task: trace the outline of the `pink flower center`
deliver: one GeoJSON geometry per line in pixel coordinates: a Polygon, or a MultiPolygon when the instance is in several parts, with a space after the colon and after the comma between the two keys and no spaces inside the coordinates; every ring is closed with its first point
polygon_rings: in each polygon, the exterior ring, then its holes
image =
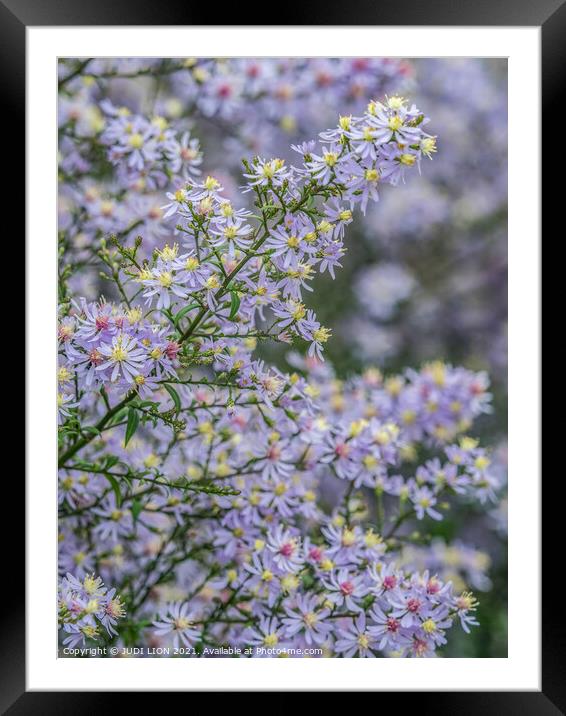
{"type": "Polygon", "coordinates": [[[169,359],[174,360],[176,357],[180,349],[180,345],[174,341],[170,341],[167,345],[165,349],[165,353],[169,359]]]}
{"type": "Polygon", "coordinates": [[[412,598],[407,601],[407,610],[413,613],[417,612],[420,608],[421,604],[419,599],[413,598],[412,598]]]}
{"type": "Polygon", "coordinates": [[[432,579],[428,581],[427,586],[427,593],[431,594],[435,594],[439,592],[440,588],[440,586],[439,582],[433,579],[432,579]]]}
{"type": "Polygon", "coordinates": [[[427,649],[427,645],[425,641],[415,638],[413,644],[413,649],[416,654],[420,656],[421,655],[425,653],[427,649]]]}
{"type": "Polygon", "coordinates": [[[269,447],[266,457],[271,461],[276,462],[281,456],[281,449],[278,445],[273,445],[269,447]]]}
{"type": "Polygon", "coordinates": [[[340,443],[336,445],[335,450],[336,455],[340,457],[344,457],[348,455],[350,451],[350,447],[346,444],[344,443],[340,443]]]}
{"type": "Polygon", "coordinates": [[[95,325],[98,332],[99,331],[107,329],[109,325],[109,318],[106,316],[98,316],[95,321],[95,325]]]}
{"type": "Polygon", "coordinates": [[[96,365],[94,366],[99,365],[102,361],[102,357],[98,350],[94,349],[90,351],[89,355],[89,359],[91,363],[91,364],[96,365]]]}
{"type": "Polygon", "coordinates": [[[291,556],[294,552],[295,547],[293,543],[291,542],[287,542],[282,545],[279,551],[279,553],[283,556],[287,557],[291,556]]]}
{"type": "Polygon", "coordinates": [[[395,588],[397,584],[397,580],[395,576],[391,575],[390,576],[386,576],[383,580],[383,585],[384,589],[389,590],[395,588]]]}
{"type": "Polygon", "coordinates": [[[196,159],[197,155],[196,151],[194,149],[190,148],[182,148],[180,154],[182,158],[186,161],[196,159]]]}
{"type": "Polygon", "coordinates": [[[360,71],[366,69],[368,65],[368,60],[365,58],[358,58],[354,60],[353,65],[354,70],[360,71]]]}
{"type": "Polygon", "coordinates": [[[232,93],[232,89],[229,85],[225,84],[219,86],[218,91],[218,96],[222,98],[229,98],[232,93]]]}
{"type": "Polygon", "coordinates": [[[317,76],[317,82],[319,86],[329,86],[332,82],[332,78],[329,74],[324,72],[320,72],[317,76]]]}
{"type": "Polygon", "coordinates": [[[354,589],[354,586],[352,582],[348,581],[343,581],[345,582],[340,583],[340,589],[343,595],[345,596],[349,596],[353,593],[354,589]]]}
{"type": "Polygon", "coordinates": [[[387,620],[387,628],[389,632],[393,632],[393,633],[397,632],[398,629],[400,624],[398,620],[397,619],[393,617],[389,617],[387,620]]]}
{"type": "Polygon", "coordinates": [[[321,561],[322,557],[322,553],[321,549],[317,547],[314,547],[309,550],[309,558],[316,562],[317,562],[321,561]]]}
{"type": "Polygon", "coordinates": [[[479,395],[483,393],[484,392],[483,388],[480,384],[476,383],[472,383],[470,387],[470,392],[474,395],[479,395]]]}

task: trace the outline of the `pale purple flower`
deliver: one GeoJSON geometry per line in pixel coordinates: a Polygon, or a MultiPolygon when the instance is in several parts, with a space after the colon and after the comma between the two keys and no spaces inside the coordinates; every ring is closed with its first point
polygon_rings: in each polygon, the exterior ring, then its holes
{"type": "Polygon", "coordinates": [[[168,605],[165,611],[159,615],[159,619],[152,622],[154,627],[154,633],[158,636],[166,636],[173,635],[173,644],[174,648],[185,647],[192,647],[200,638],[200,633],[198,629],[193,626],[194,618],[190,611],[189,603],[183,602],[173,602],[168,605]]]}
{"type": "Polygon", "coordinates": [[[366,626],[366,618],[364,612],[362,612],[346,627],[339,628],[337,632],[337,638],[334,647],[335,651],[341,653],[344,657],[348,658],[356,656],[373,658],[375,655],[372,650],[375,645],[375,636],[373,631],[366,626]]]}
{"type": "Polygon", "coordinates": [[[300,595],[286,600],[284,608],[287,616],[282,619],[285,636],[291,638],[300,634],[304,636],[306,642],[309,646],[313,644],[322,644],[328,637],[333,628],[331,624],[326,620],[330,612],[326,609],[319,609],[317,597],[313,595],[309,597],[300,595]]]}

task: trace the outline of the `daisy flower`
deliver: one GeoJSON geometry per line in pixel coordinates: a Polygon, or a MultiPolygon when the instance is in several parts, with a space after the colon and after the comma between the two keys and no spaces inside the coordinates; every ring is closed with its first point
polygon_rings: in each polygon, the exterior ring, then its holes
{"type": "Polygon", "coordinates": [[[169,604],[164,613],[159,616],[159,620],[153,621],[154,633],[159,636],[173,635],[173,644],[176,649],[181,645],[188,647],[192,646],[200,637],[200,632],[193,625],[193,618],[190,613],[188,603],[175,602],[169,604]]]}

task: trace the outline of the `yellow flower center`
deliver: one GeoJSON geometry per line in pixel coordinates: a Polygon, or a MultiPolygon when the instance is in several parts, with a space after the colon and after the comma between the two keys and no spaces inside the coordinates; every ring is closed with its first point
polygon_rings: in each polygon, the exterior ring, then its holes
{"type": "Polygon", "coordinates": [[[178,244],[174,244],[171,248],[167,243],[162,250],[158,252],[160,257],[166,260],[172,260],[176,258],[178,253],[178,244]]]}
{"type": "Polygon", "coordinates": [[[424,138],[421,142],[421,149],[424,154],[428,156],[437,151],[436,142],[436,137],[430,137],[424,138]]]}
{"type": "Polygon", "coordinates": [[[437,628],[437,626],[435,622],[432,618],[429,618],[423,622],[422,625],[423,630],[428,634],[431,634],[435,632],[437,628]]]}
{"type": "Polygon", "coordinates": [[[114,362],[122,362],[128,360],[128,351],[124,349],[121,342],[118,342],[112,350],[111,357],[114,362]]]}
{"type": "Polygon", "coordinates": [[[212,290],[216,289],[220,287],[220,283],[217,275],[213,273],[207,280],[205,284],[206,288],[210,290],[212,290]]]}
{"type": "Polygon", "coordinates": [[[292,305],[291,312],[292,317],[297,320],[303,319],[306,314],[306,310],[305,306],[301,303],[296,302],[293,307],[292,305]]]}
{"type": "Polygon", "coordinates": [[[326,343],[329,339],[331,334],[331,330],[325,327],[321,327],[317,329],[313,332],[313,337],[316,342],[322,343],[326,343]]]}
{"type": "Polygon", "coordinates": [[[273,162],[269,162],[269,163],[264,164],[262,168],[262,172],[264,176],[265,177],[269,179],[272,178],[275,172],[275,167],[273,162]]]}
{"type": "Polygon", "coordinates": [[[399,96],[393,96],[387,99],[387,104],[390,109],[397,110],[401,109],[404,105],[406,101],[403,97],[399,96]]]}
{"type": "Polygon", "coordinates": [[[173,278],[171,273],[167,271],[160,273],[158,277],[159,283],[165,288],[169,288],[172,284],[173,282],[173,278]]]}
{"type": "Polygon", "coordinates": [[[139,308],[131,308],[126,313],[126,317],[130,323],[134,324],[140,321],[143,315],[143,311],[139,308]]]}
{"type": "Polygon", "coordinates": [[[364,543],[369,547],[374,547],[381,543],[382,539],[379,534],[373,532],[373,531],[370,527],[365,534],[364,539],[364,543]]]}
{"type": "Polygon", "coordinates": [[[58,372],[58,382],[63,383],[67,382],[71,379],[72,375],[70,371],[65,367],[61,367],[58,372]]]}
{"type": "Polygon", "coordinates": [[[191,626],[191,622],[186,618],[185,617],[181,617],[179,618],[174,620],[173,625],[174,623],[175,630],[179,631],[183,631],[187,629],[191,626]]]}
{"type": "Polygon", "coordinates": [[[401,163],[407,166],[412,166],[415,164],[416,160],[416,155],[404,153],[400,155],[399,160],[401,163]]]}
{"type": "Polygon", "coordinates": [[[369,126],[365,126],[363,129],[363,139],[370,142],[373,141],[374,137],[373,132],[373,128],[369,126]]]}
{"type": "Polygon", "coordinates": [[[100,586],[102,582],[100,578],[97,578],[92,575],[86,575],[83,581],[83,585],[85,590],[88,594],[94,593],[100,586]]]}
{"type": "Polygon", "coordinates": [[[135,149],[140,149],[143,145],[143,138],[141,134],[139,133],[133,133],[130,137],[128,141],[130,146],[135,149]]]}
{"type": "Polygon", "coordinates": [[[200,265],[199,260],[195,257],[189,257],[185,263],[185,269],[190,272],[191,272],[197,269],[200,265]]]}
{"type": "Polygon", "coordinates": [[[355,543],[356,539],[355,534],[352,530],[348,529],[344,529],[342,535],[342,545],[347,547],[351,546],[355,543]]]}
{"type": "Polygon", "coordinates": [[[220,186],[219,182],[213,177],[209,176],[208,175],[204,183],[204,187],[209,191],[217,190],[220,186]]]}
{"type": "Polygon", "coordinates": [[[490,463],[490,459],[485,456],[480,456],[475,459],[474,463],[476,468],[482,470],[488,467],[490,463]]]}
{"type": "Polygon", "coordinates": [[[324,233],[329,233],[334,227],[334,225],[326,220],[323,220],[317,224],[317,230],[321,233],[326,234],[324,233]]]}
{"type": "Polygon", "coordinates": [[[392,131],[396,131],[400,129],[403,125],[403,120],[398,115],[394,115],[388,119],[388,126],[392,131]]]}
{"type": "Polygon", "coordinates": [[[303,617],[303,620],[307,627],[311,628],[315,625],[317,621],[317,617],[315,613],[311,612],[306,612],[303,617]]]}
{"type": "Polygon", "coordinates": [[[277,634],[275,633],[270,633],[264,637],[264,645],[268,647],[273,647],[277,644],[279,640],[277,634]]]}

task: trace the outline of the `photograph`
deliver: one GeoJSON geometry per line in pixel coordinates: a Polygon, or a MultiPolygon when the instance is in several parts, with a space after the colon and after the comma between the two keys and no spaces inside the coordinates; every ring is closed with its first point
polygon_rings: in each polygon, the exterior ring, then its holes
{"type": "Polygon", "coordinates": [[[560,477],[542,477],[542,232],[563,222],[562,184],[547,177],[560,159],[560,140],[547,128],[560,119],[564,85],[566,0],[486,3],[353,4],[345,13],[330,5],[303,5],[277,24],[207,24],[204,12],[188,6],[62,0],[0,0],[0,66],[6,103],[5,169],[10,181],[9,207],[25,232],[25,479],[7,477],[5,501],[15,516],[20,505],[20,536],[6,521],[5,575],[10,576],[1,623],[0,714],[73,716],[115,708],[116,698],[155,694],[181,693],[367,692],[437,716],[559,716],[566,713],[563,619],[556,605],[562,531],[560,477]]]}
{"type": "Polygon", "coordinates": [[[370,56],[348,57],[60,56],[57,61],[57,323],[57,398],[58,478],[57,614],[53,614],[53,648],[61,659],[377,658],[504,659],[508,657],[507,453],[508,449],[508,57],[370,56]]]}

